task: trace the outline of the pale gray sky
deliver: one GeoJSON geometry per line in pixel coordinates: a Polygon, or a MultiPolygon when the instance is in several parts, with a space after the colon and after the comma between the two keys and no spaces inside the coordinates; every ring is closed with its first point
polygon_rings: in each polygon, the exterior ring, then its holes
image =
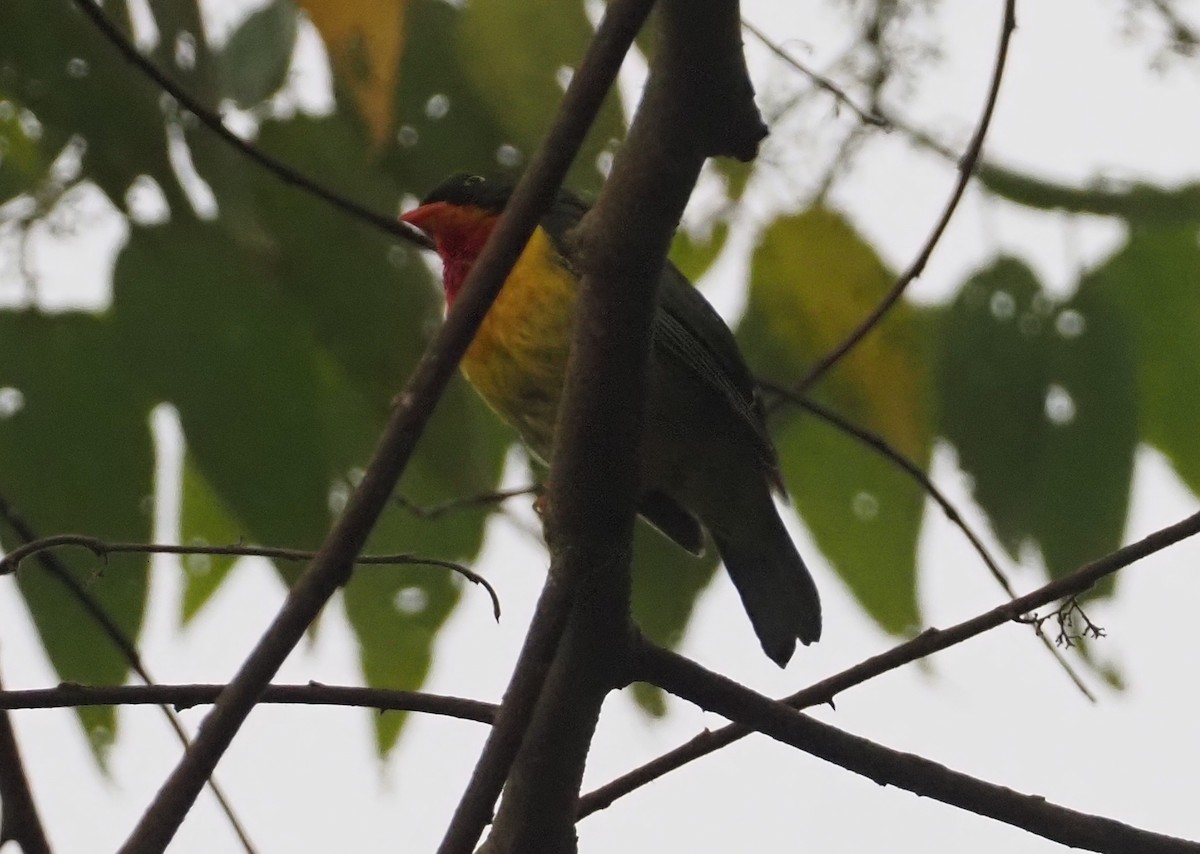
{"type": "MultiPolygon", "coordinates": [[[[1013,788],[1166,833],[1200,839],[1200,812],[1195,809],[1200,743],[1194,712],[1200,694],[1190,666],[1195,603],[1200,600],[1200,542],[1189,542],[1124,571],[1116,600],[1088,611],[1109,632],[1096,651],[1121,669],[1130,687],[1120,695],[1099,687],[1101,702],[1092,707],[1078,695],[1025,628],[1009,626],[849,692],[818,717],[855,733],[1013,788]]],[[[1036,852],[1062,849],[1021,831],[865,780],[762,738],[753,738],[692,765],[580,824],[581,851],[1036,852]]],[[[431,850],[441,836],[485,735],[479,725],[415,716],[383,769],[375,759],[369,714],[344,709],[263,708],[255,711],[217,772],[261,852],[431,850]]],[[[1163,75],[1148,72],[1146,47],[1122,41],[1116,1],[1020,2],[1009,70],[987,149],[994,158],[1061,180],[1145,176],[1178,183],[1200,174],[1200,64],[1183,64],[1163,75]]],[[[123,839],[178,755],[176,745],[156,709],[126,709],[107,780],[98,773],[68,712],[19,712],[14,716],[39,805],[59,852],[109,851],[123,839]]],[[[800,651],[786,672],[763,658],[724,573],[705,593],[681,651],[768,694],[785,694],[893,644],[865,617],[798,525],[794,532],[823,592],[828,630],[819,646],[800,651]]],[[[505,683],[544,574],[544,554],[528,535],[501,519],[493,524],[478,568],[494,582],[504,602],[504,621],[495,625],[485,597],[470,589],[440,638],[429,690],[497,700],[505,683]]],[[[1031,213],[970,191],[914,294],[923,301],[942,298],[968,272],[1003,250],[1024,256],[1058,291],[1120,243],[1122,230],[1110,222],[1031,213]]],[[[158,562],[143,649],[152,672],[169,682],[225,681],[282,601],[276,578],[262,562],[246,561],[198,619],[181,635],[175,610],[181,582],[173,560],[158,562]]],[[[864,147],[856,170],[833,197],[895,267],[905,267],[924,239],[952,185],[953,170],[893,135],[864,147]]],[[[993,59],[1000,3],[942,3],[943,62],[924,73],[905,112],[912,121],[964,142],[975,122],[993,59]]],[[[920,603],[931,626],[957,622],[999,602],[999,591],[957,531],[932,511],[921,539],[920,603]]],[[[586,779],[592,787],[722,721],[677,701],[665,721],[648,722],[627,697],[613,696],[601,724],[586,779]]],[[[792,40],[818,66],[845,43],[826,2],[785,3],[746,2],[745,15],[782,40],[792,40]]],[[[1160,455],[1146,449],[1138,454],[1128,540],[1195,512],[1197,503],[1160,455]]],[[[287,662],[279,681],[359,682],[354,641],[335,602],[314,641],[287,662]]],[[[55,684],[11,583],[0,585],[0,671],[11,688],[55,684]]],[[[237,850],[229,829],[206,793],[171,848],[179,853],[237,850]]],[[[932,474],[979,530],[986,530],[948,447],[938,448],[932,474]]],[[[723,311],[737,311],[737,259],[729,258],[703,284],[723,311]]],[[[803,191],[811,177],[799,166],[773,188],[762,182],[750,203],[766,214],[787,202],[777,185],[803,191]]],[[[751,62],[762,91],[788,70],[756,49],[751,62]]],[[[179,430],[165,410],[154,421],[168,450],[179,430]]],[[[1013,569],[1018,590],[1039,585],[1039,571],[1013,569]]],[[[516,484],[526,478],[515,456],[507,477],[516,484]]]]}

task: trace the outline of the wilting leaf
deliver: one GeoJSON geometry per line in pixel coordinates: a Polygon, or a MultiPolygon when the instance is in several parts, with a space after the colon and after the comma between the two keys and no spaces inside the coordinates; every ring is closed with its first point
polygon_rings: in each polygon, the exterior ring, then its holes
{"type": "Polygon", "coordinates": [[[399,75],[401,57],[405,48],[408,0],[297,0],[298,5],[305,10],[323,38],[335,71],[338,87],[350,94],[369,131],[370,140],[379,148],[392,131],[394,95],[399,75]]]}
{"type": "MultiPolygon", "coordinates": [[[[775,432],[783,472],[795,504],[823,552],[866,609],[887,630],[899,633],[918,625],[915,552],[924,503],[921,487],[865,446],[813,418],[790,411],[775,432]]],[[[817,209],[779,220],[767,230],[754,254],[749,305],[738,334],[750,364],[763,376],[788,386],[801,378],[812,363],[836,346],[879,301],[894,280],[873,251],[840,215],[824,209],[817,209]]],[[[814,389],[814,396],[859,426],[878,434],[920,468],[926,468],[933,439],[922,338],[916,311],[903,302],[814,389]]]]}

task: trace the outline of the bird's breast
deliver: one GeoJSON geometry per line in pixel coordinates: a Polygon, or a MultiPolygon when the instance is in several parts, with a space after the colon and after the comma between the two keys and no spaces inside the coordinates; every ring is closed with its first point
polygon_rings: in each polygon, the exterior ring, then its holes
{"type": "Polygon", "coordinates": [[[462,361],[463,372],[492,409],[521,433],[523,439],[538,456],[548,460],[553,442],[553,433],[565,374],[577,288],[574,276],[566,269],[548,234],[540,226],[534,233],[493,304],[462,361]]]}

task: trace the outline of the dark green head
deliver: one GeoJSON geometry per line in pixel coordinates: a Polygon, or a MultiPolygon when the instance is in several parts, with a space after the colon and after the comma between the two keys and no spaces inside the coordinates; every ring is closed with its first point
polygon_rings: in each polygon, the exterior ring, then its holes
{"type": "Polygon", "coordinates": [[[458,173],[445,180],[426,195],[421,202],[422,206],[438,202],[442,202],[457,206],[473,206],[493,214],[499,214],[504,208],[513,190],[512,185],[504,181],[487,178],[478,174],[458,173]]]}

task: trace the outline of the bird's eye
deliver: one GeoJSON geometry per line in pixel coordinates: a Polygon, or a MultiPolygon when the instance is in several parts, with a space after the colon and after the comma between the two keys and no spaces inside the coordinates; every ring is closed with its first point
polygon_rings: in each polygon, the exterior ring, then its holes
{"type": "Polygon", "coordinates": [[[469,186],[479,185],[485,181],[484,177],[479,175],[471,175],[464,180],[464,185],[469,186]]]}

